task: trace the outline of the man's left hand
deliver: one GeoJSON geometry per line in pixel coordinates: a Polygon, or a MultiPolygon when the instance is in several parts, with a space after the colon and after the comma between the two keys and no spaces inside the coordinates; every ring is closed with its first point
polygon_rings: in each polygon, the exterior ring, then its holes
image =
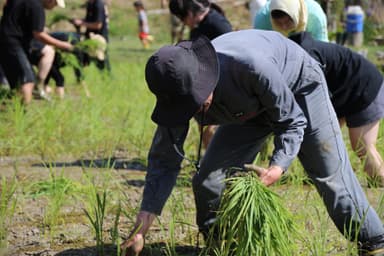
{"type": "Polygon", "coordinates": [[[255,165],[253,164],[245,164],[244,166],[246,170],[251,171],[255,171],[260,178],[260,180],[264,185],[269,186],[278,181],[282,175],[283,173],[283,169],[279,166],[273,165],[266,169],[255,165]]]}

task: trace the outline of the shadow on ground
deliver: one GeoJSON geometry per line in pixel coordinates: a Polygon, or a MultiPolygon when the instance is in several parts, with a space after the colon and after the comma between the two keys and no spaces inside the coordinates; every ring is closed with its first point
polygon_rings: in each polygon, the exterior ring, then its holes
{"type": "MultiPolygon", "coordinates": [[[[173,248],[171,248],[164,243],[155,243],[151,244],[147,244],[144,249],[140,254],[140,256],[161,256],[172,255],[175,253],[180,256],[198,256],[200,252],[200,249],[193,246],[187,245],[177,245],[173,248]]],[[[97,247],[87,247],[75,249],[71,249],[65,250],[54,255],[56,256],[92,256],[101,255],[98,252],[97,247]]],[[[113,256],[117,255],[117,249],[115,245],[109,245],[105,245],[104,250],[104,255],[109,256],[113,256]]]]}
{"type": "Polygon", "coordinates": [[[113,158],[95,159],[80,159],[75,161],[69,162],[49,162],[33,164],[32,166],[35,167],[75,167],[96,168],[106,168],[121,169],[125,169],[141,171],[146,171],[147,167],[144,164],[142,159],[135,158],[130,160],[119,158],[111,157],[113,158]]]}

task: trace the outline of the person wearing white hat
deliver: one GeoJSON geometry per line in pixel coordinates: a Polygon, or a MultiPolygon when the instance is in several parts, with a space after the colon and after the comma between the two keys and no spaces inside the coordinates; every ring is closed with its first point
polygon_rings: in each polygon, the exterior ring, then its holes
{"type": "Polygon", "coordinates": [[[45,19],[45,14],[44,9],[51,10],[56,6],[65,7],[65,0],[12,0],[5,3],[3,10],[3,15],[0,22],[0,65],[3,67],[4,73],[10,85],[11,89],[20,89],[23,103],[27,104],[31,102],[33,89],[35,85],[35,76],[31,65],[28,58],[31,40],[35,38],[46,44],[65,50],[72,50],[73,46],[70,43],[58,40],[52,37],[44,31],[45,19]]]}
{"type": "Polygon", "coordinates": [[[62,8],[65,8],[65,1],[63,0],[56,0],[57,5],[62,8]]]}
{"type": "Polygon", "coordinates": [[[328,41],[327,18],[319,3],[314,0],[270,0],[258,11],[254,19],[254,28],[266,30],[274,30],[279,32],[286,36],[294,32],[304,32],[302,31],[310,32],[315,39],[327,42],[328,41]]]}

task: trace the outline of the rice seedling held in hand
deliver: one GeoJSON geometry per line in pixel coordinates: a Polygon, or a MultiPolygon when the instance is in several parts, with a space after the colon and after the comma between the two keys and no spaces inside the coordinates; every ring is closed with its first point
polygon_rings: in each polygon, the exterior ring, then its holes
{"type": "Polygon", "coordinates": [[[295,255],[295,239],[298,238],[298,229],[295,224],[291,214],[282,204],[280,197],[261,183],[255,172],[243,172],[242,175],[234,176],[227,179],[227,188],[223,195],[217,218],[210,231],[207,241],[207,251],[212,255],[231,255],[235,256],[250,255],[254,256],[295,255]]]}
{"type": "Polygon", "coordinates": [[[48,25],[48,27],[52,27],[55,24],[62,21],[66,21],[70,22],[71,20],[67,15],[60,13],[56,13],[56,14],[52,16],[48,25]]]}

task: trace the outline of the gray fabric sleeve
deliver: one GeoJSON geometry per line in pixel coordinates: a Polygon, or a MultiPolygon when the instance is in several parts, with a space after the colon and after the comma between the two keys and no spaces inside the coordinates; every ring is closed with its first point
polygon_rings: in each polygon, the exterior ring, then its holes
{"type": "Polygon", "coordinates": [[[183,159],[177,153],[172,143],[176,144],[180,152],[184,153],[183,149],[183,145],[188,132],[188,126],[184,126],[175,128],[169,128],[158,126],[154,136],[148,157],[148,167],[145,180],[145,184],[141,206],[141,210],[160,215],[165,204],[172,191],[173,188],[180,170],[180,165],[183,159]]]}
{"type": "Polygon", "coordinates": [[[307,121],[302,110],[296,101],[293,93],[282,75],[274,63],[265,61],[262,63],[258,62],[256,67],[254,67],[256,71],[249,72],[252,77],[247,77],[253,81],[248,81],[252,86],[254,92],[263,106],[265,107],[273,127],[274,139],[274,149],[270,164],[280,166],[285,172],[298,153],[303,140],[304,130],[306,127],[307,121]]]}

